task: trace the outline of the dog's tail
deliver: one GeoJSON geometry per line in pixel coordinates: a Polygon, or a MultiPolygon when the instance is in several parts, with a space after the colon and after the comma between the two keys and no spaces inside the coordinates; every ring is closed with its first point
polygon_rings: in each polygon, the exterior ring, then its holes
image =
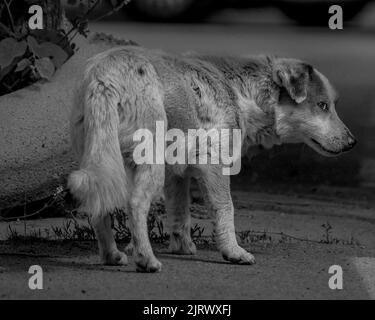
{"type": "Polygon", "coordinates": [[[117,105],[120,100],[118,93],[113,85],[104,81],[109,79],[100,79],[93,74],[89,74],[84,83],[85,92],[81,102],[83,105],[83,142],[83,151],[80,165],[80,169],[71,173],[68,179],[68,186],[71,192],[81,203],[80,211],[81,210],[95,216],[107,213],[117,208],[122,208],[126,206],[127,200],[127,180],[122,155],[120,149],[120,145],[118,133],[119,129],[119,118],[117,109],[117,105]]]}

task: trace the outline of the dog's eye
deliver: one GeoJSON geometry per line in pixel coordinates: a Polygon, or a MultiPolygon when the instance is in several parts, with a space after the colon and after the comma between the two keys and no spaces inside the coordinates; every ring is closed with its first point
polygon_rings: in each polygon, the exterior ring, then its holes
{"type": "Polygon", "coordinates": [[[324,111],[328,111],[329,107],[328,109],[328,104],[324,102],[318,102],[317,104],[319,108],[323,110],[324,111]]]}

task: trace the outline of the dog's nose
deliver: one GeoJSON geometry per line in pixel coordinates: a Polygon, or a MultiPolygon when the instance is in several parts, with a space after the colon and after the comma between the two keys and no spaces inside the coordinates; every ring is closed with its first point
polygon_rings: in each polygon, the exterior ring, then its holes
{"type": "Polygon", "coordinates": [[[351,149],[355,146],[357,142],[355,138],[352,134],[349,134],[347,140],[347,145],[345,146],[343,151],[347,151],[351,149]]]}
{"type": "Polygon", "coordinates": [[[355,146],[357,142],[354,136],[353,135],[349,135],[348,140],[348,144],[351,148],[355,146]]]}

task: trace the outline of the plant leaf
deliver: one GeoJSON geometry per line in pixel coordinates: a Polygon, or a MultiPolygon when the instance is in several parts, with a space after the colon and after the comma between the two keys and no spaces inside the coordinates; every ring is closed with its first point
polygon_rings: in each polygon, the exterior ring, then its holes
{"type": "Polygon", "coordinates": [[[63,63],[67,60],[68,56],[68,54],[59,46],[51,42],[43,42],[39,47],[39,52],[42,58],[43,57],[50,57],[52,60],[56,68],[60,68],[63,63]]]}
{"type": "Polygon", "coordinates": [[[20,60],[17,65],[17,68],[14,70],[17,72],[22,71],[26,68],[31,65],[31,63],[29,59],[25,58],[21,60],[20,60]]]}
{"type": "Polygon", "coordinates": [[[13,63],[8,66],[0,70],[0,81],[8,74],[10,73],[14,66],[13,63]]]}
{"type": "Polygon", "coordinates": [[[35,66],[41,78],[45,79],[50,80],[53,75],[55,71],[55,67],[50,58],[44,57],[43,58],[35,60],[35,66]]]}
{"type": "Polygon", "coordinates": [[[5,25],[1,22],[0,23],[0,35],[3,39],[4,38],[8,36],[14,36],[14,33],[5,25]]]}
{"type": "Polygon", "coordinates": [[[51,58],[56,68],[58,68],[67,60],[68,56],[68,54],[59,46],[51,42],[44,42],[40,44],[38,44],[35,38],[29,35],[27,39],[30,49],[37,57],[42,58],[46,57],[51,58]]]}
{"type": "Polygon", "coordinates": [[[68,39],[61,31],[57,30],[49,30],[43,29],[45,30],[35,30],[29,31],[31,35],[35,37],[40,43],[43,42],[50,42],[55,44],[62,48],[68,55],[68,57],[72,56],[74,53],[71,48],[70,46],[70,42],[68,39]]]}
{"type": "Polygon", "coordinates": [[[33,54],[37,55],[37,52],[36,54],[39,45],[35,38],[32,36],[28,36],[27,39],[27,43],[30,49],[33,54]]]}
{"type": "Polygon", "coordinates": [[[25,53],[27,46],[26,42],[25,41],[21,41],[19,42],[12,38],[6,38],[1,41],[0,42],[0,69],[1,69],[5,68],[11,64],[14,59],[15,58],[21,56],[25,53]]]}

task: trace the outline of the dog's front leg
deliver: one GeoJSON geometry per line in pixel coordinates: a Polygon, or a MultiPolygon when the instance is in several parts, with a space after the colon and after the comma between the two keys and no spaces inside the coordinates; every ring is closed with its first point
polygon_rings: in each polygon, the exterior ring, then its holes
{"type": "Polygon", "coordinates": [[[230,183],[229,176],[223,176],[220,167],[210,167],[201,178],[197,179],[200,185],[206,201],[215,216],[215,233],[217,245],[224,259],[233,263],[242,264],[251,264],[255,263],[255,259],[253,255],[238,245],[236,238],[234,222],[234,210],[230,192],[230,183]]]}
{"type": "Polygon", "coordinates": [[[233,205],[231,199],[228,204],[219,208],[215,210],[215,233],[217,245],[224,259],[233,263],[242,264],[254,264],[255,260],[254,256],[238,245],[236,238],[235,232],[234,221],[234,210],[233,205]]]}

